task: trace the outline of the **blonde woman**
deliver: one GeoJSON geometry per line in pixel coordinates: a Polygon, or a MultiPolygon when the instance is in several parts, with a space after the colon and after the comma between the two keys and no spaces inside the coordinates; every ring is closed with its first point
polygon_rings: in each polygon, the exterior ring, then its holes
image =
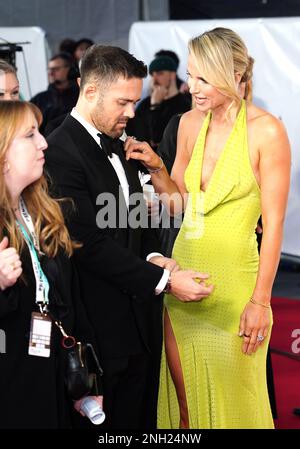
{"type": "MultiPolygon", "coordinates": [[[[78,287],[69,259],[76,245],[71,240],[65,226],[59,204],[48,196],[46,181],[43,175],[44,153],[48,145],[38,130],[41,119],[41,114],[37,107],[29,103],[16,101],[0,102],[0,251],[0,327],[5,338],[5,353],[0,356],[0,395],[1,399],[0,428],[53,428],[70,427],[69,402],[64,382],[64,361],[65,351],[62,347],[62,334],[52,320],[61,321],[65,332],[85,341],[91,341],[89,326],[78,297],[78,287]],[[40,337],[34,335],[38,332],[40,337]]],[[[101,403],[102,397],[96,399],[101,403]]],[[[79,403],[74,405],[78,409],[79,403]]]]}
{"type": "Polygon", "coordinates": [[[15,68],[5,60],[0,59],[0,101],[15,100],[19,100],[19,83],[16,72],[15,68]]]}
{"type": "MultiPolygon", "coordinates": [[[[272,316],[270,303],[272,286],[278,265],[289,185],[290,167],[290,147],[283,123],[269,113],[242,99],[245,84],[251,79],[253,62],[242,39],[233,30],[216,28],[193,39],[189,42],[188,82],[196,107],[182,117],[179,129],[176,160],[170,178],[160,159],[146,144],[129,139],[126,144],[127,157],[141,160],[152,172],[152,182],[157,192],[180,193],[182,197],[188,197],[184,220],[173,249],[173,257],[183,269],[202,270],[210,274],[211,283],[215,286],[213,294],[197,303],[181,304],[170,295],[165,296],[165,348],[162,359],[158,416],[158,426],[165,428],[272,428],[273,424],[266,384],[266,354],[271,332],[272,316]],[[260,215],[262,215],[263,233],[260,256],[258,256],[255,228],[260,215]]],[[[164,194],[163,200],[172,213],[180,212],[180,204],[170,203],[164,194]]]]}

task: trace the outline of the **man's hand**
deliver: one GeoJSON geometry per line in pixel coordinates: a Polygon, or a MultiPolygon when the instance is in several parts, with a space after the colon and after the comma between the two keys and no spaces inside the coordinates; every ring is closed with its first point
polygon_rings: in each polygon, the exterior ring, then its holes
{"type": "Polygon", "coordinates": [[[154,85],[153,88],[151,95],[150,100],[151,105],[154,105],[162,103],[162,101],[164,101],[168,94],[168,90],[166,87],[158,85],[154,85]]]}
{"type": "Polygon", "coordinates": [[[8,238],[4,237],[0,243],[0,289],[3,290],[14,285],[21,274],[22,273],[21,262],[20,258],[15,248],[8,247],[9,243],[8,238]]]}
{"type": "Polygon", "coordinates": [[[180,268],[176,261],[173,259],[161,256],[153,256],[147,261],[170,271],[171,272],[175,272],[179,270],[180,270],[180,268]]]}
{"type": "Polygon", "coordinates": [[[171,284],[170,293],[175,296],[181,301],[184,302],[199,301],[208,296],[212,293],[214,285],[206,286],[204,281],[209,278],[209,274],[202,273],[190,270],[178,270],[171,273],[171,284]]]}

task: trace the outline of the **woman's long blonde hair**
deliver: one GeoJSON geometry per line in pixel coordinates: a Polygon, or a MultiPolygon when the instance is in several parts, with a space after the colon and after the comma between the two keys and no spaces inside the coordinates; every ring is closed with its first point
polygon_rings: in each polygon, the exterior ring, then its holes
{"type": "Polygon", "coordinates": [[[239,89],[235,76],[239,74],[241,78],[240,82],[244,83],[251,81],[254,59],[248,55],[248,51],[242,39],[233,31],[229,29],[219,27],[204,33],[190,40],[189,45],[189,52],[194,58],[202,77],[210,84],[217,88],[222,94],[233,100],[229,109],[234,105],[238,106],[241,100],[239,89]]]}
{"type": "MultiPolygon", "coordinates": [[[[42,121],[42,115],[39,109],[31,103],[16,101],[4,101],[0,103],[0,240],[6,235],[9,240],[9,245],[15,248],[20,254],[24,245],[24,240],[17,226],[10,194],[6,186],[4,175],[4,170],[7,151],[16,135],[18,131],[22,126],[28,114],[34,114],[39,126],[42,121]]],[[[35,231],[40,243],[41,250],[49,257],[54,257],[57,253],[60,247],[64,250],[67,255],[71,256],[75,247],[79,246],[71,240],[67,229],[65,225],[61,209],[58,201],[53,199],[49,196],[47,182],[43,174],[42,177],[25,188],[22,195],[35,227],[35,231]]]]}

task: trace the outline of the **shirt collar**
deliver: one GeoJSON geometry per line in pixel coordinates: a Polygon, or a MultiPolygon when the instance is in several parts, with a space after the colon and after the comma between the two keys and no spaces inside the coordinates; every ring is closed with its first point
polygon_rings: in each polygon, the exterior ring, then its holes
{"type": "Polygon", "coordinates": [[[80,123],[94,139],[99,146],[100,144],[100,140],[98,135],[99,131],[92,125],[83,118],[75,108],[73,108],[70,115],[80,123]]]}
{"type": "MultiPolygon", "coordinates": [[[[73,108],[70,114],[73,118],[77,120],[87,131],[93,138],[96,142],[97,144],[101,146],[99,136],[98,137],[99,132],[102,134],[101,132],[83,118],[75,108],[73,108]]],[[[127,136],[125,132],[125,130],[120,138],[123,141],[125,141],[127,136]]]]}

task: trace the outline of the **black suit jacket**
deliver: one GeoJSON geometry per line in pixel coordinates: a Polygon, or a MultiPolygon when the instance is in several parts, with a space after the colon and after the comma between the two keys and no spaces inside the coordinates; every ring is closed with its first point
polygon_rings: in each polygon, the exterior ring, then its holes
{"type": "MultiPolygon", "coordinates": [[[[100,351],[103,357],[116,357],[137,354],[149,349],[149,336],[153,334],[149,317],[153,316],[153,307],[161,300],[154,296],[154,290],[163,273],[163,269],[143,260],[151,251],[160,251],[155,233],[150,229],[129,229],[113,226],[107,229],[99,229],[96,224],[96,216],[101,207],[96,204],[97,196],[104,192],[110,192],[114,195],[119,207],[119,181],[114,169],[104,152],[80,123],[70,115],[48,138],[49,147],[46,153],[46,169],[52,180],[55,192],[59,195],[73,199],[75,210],[67,212],[67,224],[72,238],[83,244],[82,249],[76,250],[74,258],[78,268],[84,300],[90,320],[94,326],[100,351]]],[[[142,192],[137,173],[137,167],[134,161],[126,162],[122,156],[122,162],[126,168],[126,174],[131,193],[142,192]]],[[[157,329],[162,325],[158,322],[157,329]]],[[[124,201],[121,196],[120,203],[124,201]]]]}

